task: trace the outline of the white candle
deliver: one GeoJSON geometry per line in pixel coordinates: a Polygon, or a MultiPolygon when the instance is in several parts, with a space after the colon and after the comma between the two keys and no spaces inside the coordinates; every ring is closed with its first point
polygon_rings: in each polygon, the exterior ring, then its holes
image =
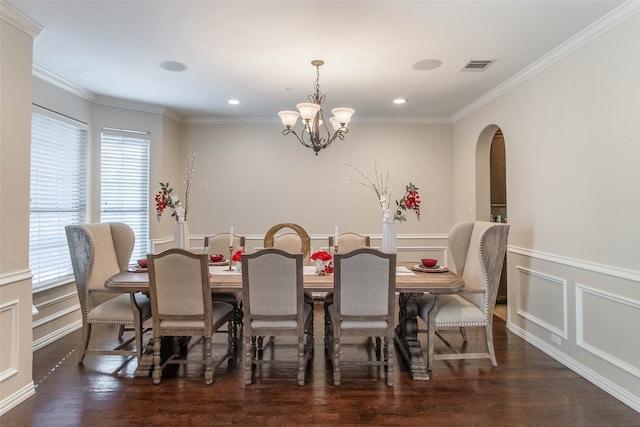
{"type": "Polygon", "coordinates": [[[232,225],[230,228],[229,246],[229,247],[233,247],[234,228],[234,227],[232,225]]]}
{"type": "Polygon", "coordinates": [[[335,226],[334,241],[334,246],[338,246],[338,226],[335,226]]]}

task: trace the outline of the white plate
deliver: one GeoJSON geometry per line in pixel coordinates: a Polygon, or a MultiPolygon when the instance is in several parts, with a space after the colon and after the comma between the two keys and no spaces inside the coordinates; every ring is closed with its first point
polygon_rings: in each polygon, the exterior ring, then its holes
{"type": "Polygon", "coordinates": [[[443,266],[437,265],[433,267],[425,267],[425,266],[421,264],[417,264],[413,266],[413,270],[415,271],[433,273],[437,273],[444,272],[448,271],[448,268],[443,266]]]}

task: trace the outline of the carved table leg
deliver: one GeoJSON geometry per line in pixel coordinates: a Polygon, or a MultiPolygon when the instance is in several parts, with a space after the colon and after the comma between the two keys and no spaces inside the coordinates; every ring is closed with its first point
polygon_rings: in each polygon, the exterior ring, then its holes
{"type": "Polygon", "coordinates": [[[429,380],[429,367],[424,357],[418,335],[417,305],[415,298],[423,295],[417,294],[400,293],[399,298],[399,322],[396,328],[395,341],[402,356],[409,367],[413,380],[429,380]]]}
{"type": "MultiPolygon", "coordinates": [[[[150,377],[154,367],[153,358],[153,350],[154,338],[151,337],[148,342],[146,347],[141,356],[141,358],[134,372],[134,377],[150,377]]],[[[161,337],[161,361],[162,363],[172,356],[176,350],[176,347],[174,342],[174,338],[169,336],[165,337],[161,337]]]]}

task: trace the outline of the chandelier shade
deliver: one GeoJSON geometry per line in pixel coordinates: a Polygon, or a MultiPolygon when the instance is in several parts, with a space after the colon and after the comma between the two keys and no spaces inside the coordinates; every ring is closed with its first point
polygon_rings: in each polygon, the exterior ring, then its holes
{"type": "Polygon", "coordinates": [[[355,111],[354,109],[345,107],[335,108],[331,110],[333,115],[329,120],[333,129],[326,125],[324,118],[322,106],[325,100],[325,95],[321,93],[319,81],[319,67],[325,63],[321,60],[315,60],[310,63],[316,68],[316,72],[315,93],[308,96],[309,102],[300,103],[296,105],[297,111],[285,110],[278,113],[285,128],[282,132],[285,135],[291,134],[295,135],[299,142],[306,147],[314,149],[316,156],[320,150],[328,147],[333,142],[337,139],[343,140],[345,135],[348,131],[347,127],[355,111]],[[302,130],[299,135],[293,128],[297,124],[298,117],[302,118],[302,130]]]}

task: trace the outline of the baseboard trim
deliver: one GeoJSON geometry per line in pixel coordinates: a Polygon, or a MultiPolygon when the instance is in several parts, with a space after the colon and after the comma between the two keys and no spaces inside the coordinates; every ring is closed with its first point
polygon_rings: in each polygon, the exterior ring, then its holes
{"type": "Polygon", "coordinates": [[[525,330],[519,327],[511,322],[507,322],[507,329],[511,332],[559,362],[579,375],[628,406],[634,410],[640,413],[640,398],[626,391],[581,363],[569,357],[525,330]]]}
{"type": "Polygon", "coordinates": [[[32,343],[32,351],[36,351],[77,330],[82,328],[82,320],[78,320],[67,325],[37,340],[32,343]]]}
{"type": "Polygon", "coordinates": [[[35,394],[35,386],[32,380],[28,385],[17,391],[0,402],[0,416],[7,412],[21,403],[30,397],[35,394]]]}

